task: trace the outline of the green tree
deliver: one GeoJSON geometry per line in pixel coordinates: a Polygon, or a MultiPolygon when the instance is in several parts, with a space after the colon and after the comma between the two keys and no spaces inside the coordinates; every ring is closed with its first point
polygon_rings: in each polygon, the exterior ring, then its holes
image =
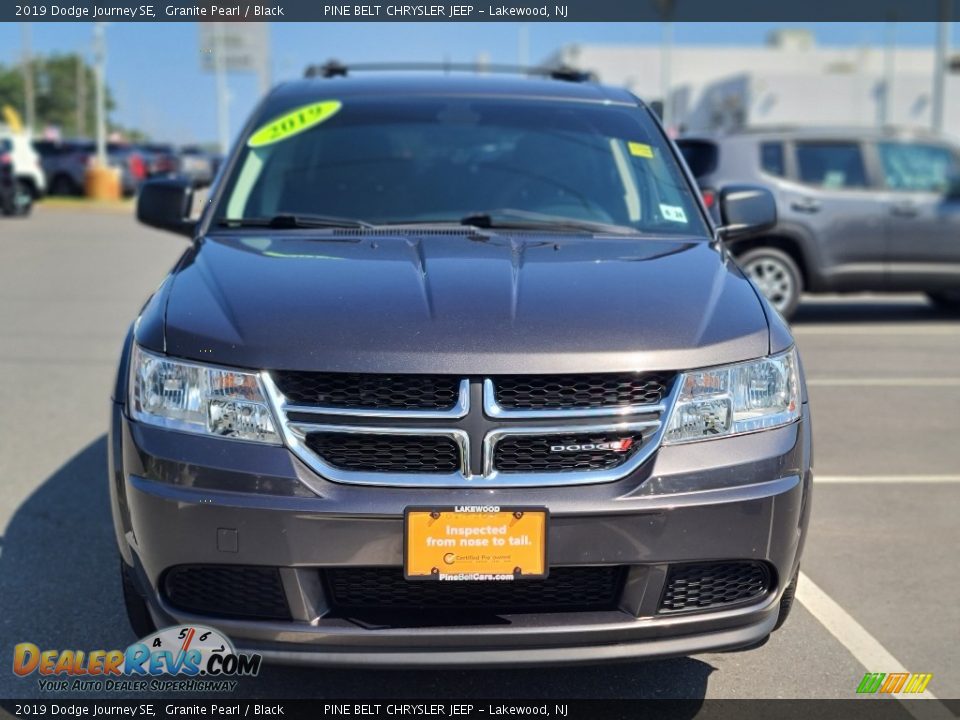
{"type": "MultiPolygon", "coordinates": [[[[45,57],[35,57],[33,61],[35,104],[37,132],[48,126],[58,127],[64,137],[83,135],[92,136],[95,130],[95,80],[93,68],[78,54],[55,54],[45,57]]],[[[22,65],[0,66],[0,106],[7,104],[12,106],[25,117],[25,97],[22,65]]],[[[106,106],[108,114],[116,106],[112,95],[106,87],[106,106]]]]}

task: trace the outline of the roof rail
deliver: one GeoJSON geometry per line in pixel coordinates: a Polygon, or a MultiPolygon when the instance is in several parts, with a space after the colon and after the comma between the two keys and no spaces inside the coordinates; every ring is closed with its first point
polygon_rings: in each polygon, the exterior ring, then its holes
{"type": "Polygon", "coordinates": [[[307,67],[304,74],[306,78],[324,78],[345,77],[354,72],[388,72],[392,71],[407,72],[473,72],[479,74],[489,73],[496,74],[513,74],[535,76],[570,82],[594,82],[598,79],[594,73],[577,69],[567,66],[534,66],[530,67],[504,64],[470,63],[405,62],[399,63],[366,63],[347,65],[332,59],[323,64],[315,64],[307,67]]]}

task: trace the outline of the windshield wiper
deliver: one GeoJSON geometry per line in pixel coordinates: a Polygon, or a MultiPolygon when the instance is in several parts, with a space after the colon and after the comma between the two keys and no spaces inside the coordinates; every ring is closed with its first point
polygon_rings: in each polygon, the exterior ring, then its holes
{"type": "Polygon", "coordinates": [[[501,229],[549,229],[575,231],[585,231],[595,233],[622,234],[635,235],[640,233],[630,227],[593,221],[581,220],[567,217],[514,209],[504,208],[467,215],[460,219],[459,224],[481,228],[501,229]]]}
{"type": "Polygon", "coordinates": [[[220,220],[219,225],[227,227],[263,227],[280,229],[303,228],[375,228],[373,224],[359,219],[322,215],[281,213],[271,217],[249,218],[225,218],[220,220]]]}

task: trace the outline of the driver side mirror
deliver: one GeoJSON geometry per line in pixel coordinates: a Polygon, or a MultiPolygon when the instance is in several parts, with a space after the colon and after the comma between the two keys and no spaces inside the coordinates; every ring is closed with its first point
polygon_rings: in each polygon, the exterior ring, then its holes
{"type": "Polygon", "coordinates": [[[187,236],[192,237],[196,224],[196,220],[191,218],[194,190],[193,184],[187,179],[177,177],[149,180],[140,187],[136,210],[137,220],[149,226],[187,236]]]}
{"type": "Polygon", "coordinates": [[[777,212],[776,203],[772,193],[765,188],[757,186],[738,185],[725,187],[720,190],[718,202],[722,224],[718,231],[722,239],[732,239],[762,232],[773,228],[777,222],[777,212]]]}

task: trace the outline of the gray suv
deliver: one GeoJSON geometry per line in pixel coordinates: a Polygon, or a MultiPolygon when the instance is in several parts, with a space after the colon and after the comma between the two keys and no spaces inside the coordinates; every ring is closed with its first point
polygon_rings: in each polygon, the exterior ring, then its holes
{"type": "Polygon", "coordinates": [[[684,137],[677,142],[709,205],[713,205],[718,190],[731,183],[752,182],[770,188],[777,201],[779,222],[772,230],[731,242],[731,249],[748,274],[783,315],[789,319],[799,303],[801,292],[856,292],[861,291],[926,292],[934,303],[949,309],[960,309],[960,148],[934,136],[898,131],[798,129],[790,130],[760,130],[725,136],[684,137]]]}
{"type": "Polygon", "coordinates": [[[672,655],[756,645],[784,621],[791,606],[811,505],[811,427],[802,371],[790,329],[732,260],[720,239],[767,227],[776,220],[773,200],[763,188],[733,187],[719,198],[726,226],[715,227],[683,163],[650,110],[626,91],[583,82],[567,71],[516,77],[427,73],[357,77],[345,69],[278,87],[266,98],[245,127],[197,221],[188,218],[194,188],[183,178],[145,182],[137,202],[140,221],[190,237],[190,245],[133,323],[122,354],[112,401],[109,484],[127,611],[139,635],[173,623],[212,626],[274,662],[404,667],[588,662],[672,655]]]}

